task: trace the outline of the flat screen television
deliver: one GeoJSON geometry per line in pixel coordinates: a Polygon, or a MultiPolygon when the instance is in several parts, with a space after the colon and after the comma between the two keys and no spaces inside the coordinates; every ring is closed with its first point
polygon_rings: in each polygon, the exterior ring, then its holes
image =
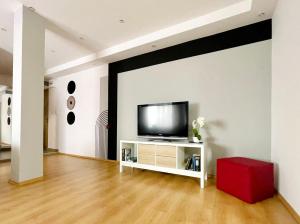
{"type": "Polygon", "coordinates": [[[140,137],[162,139],[188,139],[188,123],[189,105],[187,101],[182,102],[174,102],[166,103],[137,105],[138,125],[138,136],[140,137]]]}

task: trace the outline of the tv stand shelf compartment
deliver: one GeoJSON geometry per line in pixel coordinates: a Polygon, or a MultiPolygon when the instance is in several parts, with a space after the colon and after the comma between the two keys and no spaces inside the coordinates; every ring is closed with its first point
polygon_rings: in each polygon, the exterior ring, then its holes
{"type": "Polygon", "coordinates": [[[173,141],[175,142],[151,141],[141,141],[121,140],[120,143],[120,172],[123,172],[123,167],[128,167],[144,169],[161,172],[186,176],[198,178],[200,179],[200,187],[204,189],[204,183],[207,178],[206,165],[206,160],[204,147],[204,143],[193,143],[181,142],[173,141]],[[186,159],[195,154],[200,155],[200,171],[186,170],[186,159]],[[133,161],[125,161],[127,157],[124,160],[124,156],[122,159],[122,149],[129,149],[132,158],[137,158],[133,161]]]}

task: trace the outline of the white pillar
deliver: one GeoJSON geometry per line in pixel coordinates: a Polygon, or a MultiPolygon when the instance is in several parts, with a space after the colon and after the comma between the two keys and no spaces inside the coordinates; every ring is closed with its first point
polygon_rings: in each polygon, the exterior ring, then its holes
{"type": "Polygon", "coordinates": [[[13,62],[13,78],[12,123],[12,131],[11,180],[18,183],[39,178],[43,176],[43,105],[44,89],[43,91],[45,67],[44,66],[44,52],[45,38],[44,21],[42,17],[23,6],[15,12],[14,19],[14,39],[13,62]]]}

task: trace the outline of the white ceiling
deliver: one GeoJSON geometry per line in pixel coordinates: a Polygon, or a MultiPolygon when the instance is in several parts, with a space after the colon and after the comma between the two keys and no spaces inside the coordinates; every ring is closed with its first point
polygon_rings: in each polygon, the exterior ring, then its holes
{"type": "Polygon", "coordinates": [[[266,19],[271,17],[277,0],[252,0],[228,0],[150,0],[84,0],[19,0],[0,0],[0,27],[6,28],[6,32],[0,30],[0,47],[6,51],[12,53],[12,47],[13,13],[20,3],[20,2],[29,7],[34,7],[36,12],[47,19],[45,59],[46,68],[50,71],[55,71],[54,73],[68,66],[61,66],[68,62],[78,59],[88,55],[92,58],[95,53],[98,60],[99,53],[104,55],[103,60],[110,62],[172,45],[230,29],[266,19]],[[192,20],[196,18],[200,18],[238,3],[247,1],[251,3],[251,7],[248,11],[244,11],[239,14],[236,13],[226,17],[222,20],[199,25],[183,32],[179,30],[171,35],[160,35],[170,27],[177,28],[176,25],[192,20]],[[117,52],[115,49],[121,49],[124,43],[130,43],[140,37],[149,37],[147,42],[144,42],[135,46],[131,44],[132,49],[126,48],[117,52]],[[159,34],[160,38],[154,38],[151,42],[149,34],[159,34]],[[265,11],[265,15],[261,17],[257,15],[265,11]],[[120,18],[126,21],[124,23],[119,23],[120,18]],[[115,53],[111,54],[107,54],[108,50],[115,53]],[[155,48],[151,47],[154,43],[155,48]]]}

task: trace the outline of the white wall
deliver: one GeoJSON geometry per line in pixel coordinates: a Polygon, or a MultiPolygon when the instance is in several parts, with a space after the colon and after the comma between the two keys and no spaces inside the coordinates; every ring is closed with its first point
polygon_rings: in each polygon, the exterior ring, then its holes
{"type": "Polygon", "coordinates": [[[137,134],[137,105],[141,104],[188,100],[190,104],[190,121],[200,115],[206,117],[208,121],[207,129],[202,132],[205,140],[210,160],[209,168],[211,173],[214,172],[215,158],[226,156],[242,156],[265,160],[270,160],[271,154],[270,150],[271,96],[271,40],[216,52],[157,65],[119,74],[118,85],[118,139],[135,139],[137,134]]]}
{"type": "Polygon", "coordinates": [[[101,88],[107,89],[107,78],[103,78],[108,75],[108,65],[104,65],[52,80],[54,85],[49,90],[49,118],[48,141],[48,147],[51,148],[58,149],[60,152],[84,156],[95,157],[95,126],[96,120],[99,114],[103,109],[107,109],[107,91],[101,91],[101,88]],[[76,89],[73,95],[76,100],[75,108],[72,110],[75,114],[76,118],[74,125],[69,125],[66,120],[67,114],[70,111],[67,107],[67,99],[70,95],[67,91],[68,82],[72,80],[76,82],[76,89]]]}
{"type": "Polygon", "coordinates": [[[300,177],[299,173],[300,169],[300,144],[299,140],[300,114],[300,103],[299,99],[300,93],[300,69],[299,65],[300,59],[300,13],[299,15],[300,4],[300,0],[279,0],[273,19],[272,66],[272,160],[277,163],[277,182],[278,190],[300,215],[300,177]]]}

